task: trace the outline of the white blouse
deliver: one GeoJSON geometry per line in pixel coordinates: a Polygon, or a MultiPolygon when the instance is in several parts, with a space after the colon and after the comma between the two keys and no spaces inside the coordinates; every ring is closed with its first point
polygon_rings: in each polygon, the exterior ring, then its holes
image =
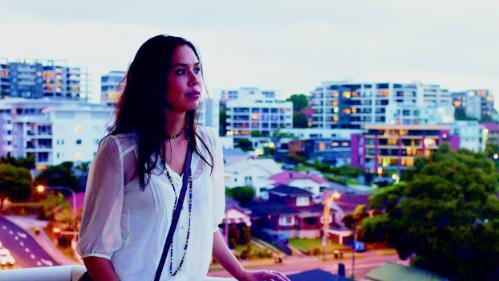
{"type": "MultiPolygon", "coordinates": [[[[169,181],[159,162],[144,191],[140,190],[139,180],[134,171],[137,157],[137,148],[133,134],[119,134],[106,137],[100,145],[89,174],[86,190],[84,208],[79,237],[78,250],[82,258],[92,256],[110,259],[117,274],[121,281],[153,280],[163,249],[167,233],[171,223],[175,194],[169,181]]],[[[175,277],[169,274],[170,261],[170,250],[164,266],[161,280],[191,281],[205,280],[212,254],[213,233],[218,230],[218,225],[223,219],[225,203],[223,162],[222,149],[217,136],[212,129],[198,126],[197,133],[207,146],[213,156],[214,163],[213,172],[197,153],[193,153],[192,160],[193,196],[190,237],[184,265],[175,277]]],[[[187,192],[173,241],[173,270],[179,265],[184,249],[188,227],[188,194],[187,192]]],[[[167,166],[178,194],[182,183],[181,177],[167,166]]],[[[197,147],[205,159],[211,164],[211,159],[204,146],[198,138],[197,147]]]]}

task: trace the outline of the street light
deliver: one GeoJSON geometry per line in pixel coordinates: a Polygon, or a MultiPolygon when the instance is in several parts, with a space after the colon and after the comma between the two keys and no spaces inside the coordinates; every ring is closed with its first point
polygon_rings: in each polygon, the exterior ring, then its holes
{"type": "Polygon", "coordinates": [[[334,191],[331,195],[325,194],[326,195],[324,201],[323,200],[324,205],[323,214],[323,233],[322,238],[323,256],[323,260],[326,260],[326,248],[327,234],[329,227],[329,223],[330,209],[332,206],[332,204],[335,199],[339,199],[341,196],[340,192],[334,191]]]}
{"type": "Polygon", "coordinates": [[[71,210],[72,210],[72,217],[75,218],[76,216],[76,196],[75,192],[71,189],[67,187],[61,186],[53,187],[49,187],[42,185],[37,185],[35,189],[40,194],[45,192],[45,190],[64,190],[69,191],[72,195],[72,200],[73,202],[71,210]]]}
{"type": "MultiPolygon", "coordinates": [[[[75,192],[71,189],[63,186],[49,187],[42,185],[37,185],[35,189],[40,194],[45,192],[45,190],[64,190],[69,191],[72,195],[72,206],[71,211],[73,220],[76,219],[76,196],[75,192]]],[[[62,235],[63,233],[60,228],[55,228],[53,229],[53,233],[57,236],[62,235]]],[[[76,230],[73,234],[71,242],[73,246],[73,241],[77,241],[77,234],[76,230]]]]}

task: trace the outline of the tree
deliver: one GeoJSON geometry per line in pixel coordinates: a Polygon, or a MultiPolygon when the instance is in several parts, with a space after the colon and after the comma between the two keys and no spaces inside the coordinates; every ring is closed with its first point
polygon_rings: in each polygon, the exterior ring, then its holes
{"type": "Polygon", "coordinates": [[[222,107],[221,107],[219,111],[219,124],[220,124],[219,128],[219,132],[220,136],[225,136],[226,134],[226,120],[227,116],[226,113],[226,109],[222,107]]]}
{"type": "Polygon", "coordinates": [[[413,172],[406,175],[408,181],[386,188],[369,199],[371,206],[384,211],[384,215],[365,219],[359,232],[361,237],[371,240],[381,239],[394,246],[402,260],[412,256],[412,265],[458,280],[497,280],[499,265],[497,255],[499,251],[499,201],[496,195],[498,188],[498,177],[493,164],[484,154],[475,153],[465,150],[451,151],[449,145],[443,145],[430,158],[421,162],[414,168],[413,172]]]}
{"type": "Polygon", "coordinates": [[[23,167],[29,170],[34,169],[35,167],[35,160],[34,156],[29,156],[25,158],[21,157],[19,158],[15,158],[9,155],[1,157],[0,158],[0,163],[4,163],[19,167],[23,167]]]}
{"type": "Polygon", "coordinates": [[[306,95],[302,94],[293,94],[287,99],[285,100],[290,101],[293,103],[293,111],[298,112],[296,111],[300,111],[303,109],[308,106],[308,99],[306,95]]]}
{"type": "Polygon", "coordinates": [[[30,198],[31,194],[32,179],[29,170],[23,167],[17,167],[13,165],[4,163],[0,163],[0,211],[3,210],[3,207],[5,199],[15,202],[19,202],[27,200],[30,198]]]}
{"type": "Polygon", "coordinates": [[[238,147],[242,149],[244,151],[249,151],[253,150],[252,143],[249,139],[244,138],[240,138],[242,139],[239,139],[237,144],[236,147],[238,147]]]}
{"type": "Polygon", "coordinates": [[[65,186],[77,191],[78,183],[78,178],[74,175],[73,170],[73,162],[64,162],[59,165],[52,166],[43,171],[36,177],[35,182],[35,186],[40,184],[48,186],[65,186]]]}
{"type": "Polygon", "coordinates": [[[293,128],[308,128],[308,119],[304,113],[302,112],[294,112],[293,115],[293,128]]]}
{"type": "Polygon", "coordinates": [[[252,188],[254,187],[246,186],[240,186],[232,189],[232,197],[236,200],[243,205],[252,201],[256,194],[254,189],[252,188]]]}

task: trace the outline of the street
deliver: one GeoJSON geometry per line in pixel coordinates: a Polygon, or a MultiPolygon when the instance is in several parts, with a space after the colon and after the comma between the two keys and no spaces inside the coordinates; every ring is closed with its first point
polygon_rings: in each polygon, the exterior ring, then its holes
{"type": "Polygon", "coordinates": [[[6,248],[10,250],[12,255],[16,260],[16,267],[37,267],[58,265],[58,263],[47,254],[26,231],[0,216],[0,240],[4,246],[6,248]]]}
{"type": "MultiPolygon", "coordinates": [[[[338,269],[338,264],[343,263],[346,268],[346,275],[351,276],[351,256],[349,255],[342,259],[334,259],[330,256],[327,261],[322,261],[320,257],[312,257],[308,256],[300,257],[293,256],[285,258],[283,264],[268,263],[264,265],[260,263],[243,261],[243,265],[247,268],[254,269],[266,269],[279,271],[287,275],[294,274],[314,269],[321,269],[337,275],[338,269]]],[[[400,260],[394,250],[373,250],[363,253],[355,253],[355,273],[356,279],[363,278],[367,272],[375,268],[383,265],[387,263],[392,263],[407,264],[407,262],[400,260]]],[[[210,272],[208,276],[221,277],[229,277],[230,275],[225,271],[217,267],[217,269],[210,272]]]]}

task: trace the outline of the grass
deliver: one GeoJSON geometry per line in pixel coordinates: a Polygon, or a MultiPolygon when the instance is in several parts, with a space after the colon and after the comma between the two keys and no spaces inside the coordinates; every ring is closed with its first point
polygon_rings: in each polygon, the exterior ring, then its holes
{"type": "MultiPolygon", "coordinates": [[[[306,239],[292,238],[288,240],[288,244],[298,249],[304,253],[312,253],[315,251],[317,254],[317,251],[322,252],[322,240],[320,239],[306,239]]],[[[326,252],[331,254],[334,250],[339,249],[345,249],[349,247],[335,243],[330,242],[332,241],[328,241],[326,244],[326,252]]]]}
{"type": "MultiPolygon", "coordinates": [[[[270,258],[274,252],[270,249],[266,247],[263,247],[251,241],[250,243],[251,247],[251,250],[247,258],[251,260],[254,259],[270,258]],[[271,256],[265,256],[264,253],[271,256]]],[[[235,249],[233,249],[234,252],[238,258],[247,247],[246,245],[237,245],[235,249]]]]}
{"type": "Polygon", "coordinates": [[[346,185],[358,185],[361,184],[357,181],[353,179],[348,179],[346,183],[348,184],[346,185]]]}

